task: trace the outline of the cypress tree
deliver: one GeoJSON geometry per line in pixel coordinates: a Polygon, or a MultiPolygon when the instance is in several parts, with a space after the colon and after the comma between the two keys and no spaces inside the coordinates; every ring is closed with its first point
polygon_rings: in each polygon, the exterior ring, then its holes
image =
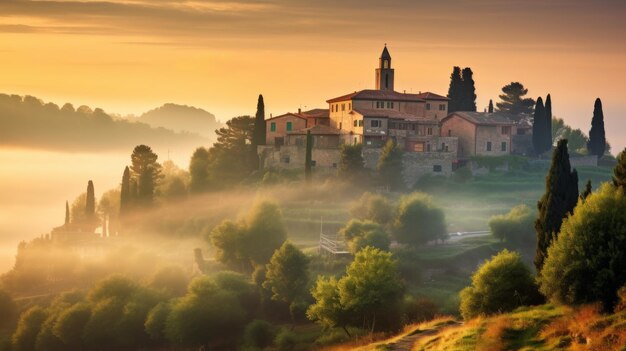
{"type": "Polygon", "coordinates": [[[613,184],[617,187],[621,187],[626,189],[626,147],[617,157],[617,163],[613,171],[613,184]]]}
{"type": "Polygon", "coordinates": [[[491,99],[489,100],[488,113],[490,113],[490,114],[494,112],[494,107],[493,102],[491,99]]]}
{"type": "Polygon", "coordinates": [[[69,205],[68,201],[66,201],[65,212],[65,225],[71,224],[70,223],[70,212],[69,205]]]}
{"type": "Polygon", "coordinates": [[[85,213],[85,218],[89,219],[93,219],[95,215],[95,195],[93,182],[89,179],[88,184],[86,196],[85,213]]]}
{"type": "Polygon", "coordinates": [[[131,180],[129,167],[127,166],[124,171],[122,179],[120,197],[120,215],[126,215],[130,206],[131,200],[131,193],[130,184],[131,180]]]}
{"type": "Polygon", "coordinates": [[[606,142],[604,122],[602,105],[601,100],[597,98],[594,105],[594,110],[591,125],[591,129],[589,133],[589,140],[587,144],[587,148],[590,154],[598,156],[599,158],[603,156],[605,152],[606,148],[606,142]]]}
{"type": "Polygon", "coordinates": [[[467,67],[462,70],[462,74],[461,93],[459,111],[471,111],[475,112],[477,109],[476,104],[475,83],[473,79],[473,73],[471,68],[467,67]]]}
{"type": "Polygon", "coordinates": [[[584,201],[592,192],[592,185],[591,180],[588,180],[586,184],[582,194],[580,195],[580,199],[584,201]]]}
{"type": "Polygon", "coordinates": [[[450,82],[449,90],[447,96],[450,100],[448,104],[448,112],[452,113],[460,110],[460,100],[462,97],[460,93],[460,88],[462,87],[462,83],[461,70],[459,66],[455,66],[451,75],[450,82]]]}
{"type": "MultiPolygon", "coordinates": [[[[258,98],[256,115],[255,116],[254,132],[253,139],[253,146],[264,145],[266,144],[266,125],[265,121],[264,100],[262,95],[260,94],[258,98]]],[[[256,154],[256,147],[255,152],[256,154]]]]}
{"type": "Polygon", "coordinates": [[[546,126],[544,138],[545,138],[545,150],[549,150],[553,147],[552,140],[552,107],[551,96],[549,93],[546,98],[545,105],[545,118],[546,126]]]}
{"type": "Polygon", "coordinates": [[[532,129],[533,132],[532,137],[532,141],[534,150],[537,155],[541,155],[545,151],[545,110],[542,98],[540,96],[537,100],[534,113],[534,117],[532,129]]]}
{"type": "Polygon", "coordinates": [[[312,158],[313,138],[310,130],[308,130],[306,136],[306,144],[305,167],[305,178],[307,182],[310,182],[312,177],[312,158]]]}
{"type": "Polygon", "coordinates": [[[538,207],[539,215],[535,222],[535,228],[537,236],[537,245],[534,263],[538,273],[541,271],[544,261],[546,257],[548,248],[559,232],[564,218],[573,212],[578,200],[579,195],[578,186],[578,176],[576,170],[571,169],[566,138],[558,141],[557,148],[553,151],[551,167],[546,178],[546,189],[544,194],[538,203],[538,207]]]}
{"type": "Polygon", "coordinates": [[[390,139],[383,148],[377,165],[377,170],[384,185],[388,186],[391,190],[399,190],[404,189],[402,152],[397,146],[394,140],[390,139]]]}

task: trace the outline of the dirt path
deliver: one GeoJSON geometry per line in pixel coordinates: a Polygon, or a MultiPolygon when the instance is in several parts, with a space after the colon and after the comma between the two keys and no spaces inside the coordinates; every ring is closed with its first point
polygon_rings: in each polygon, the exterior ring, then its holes
{"type": "Polygon", "coordinates": [[[452,321],[431,329],[421,330],[418,328],[395,340],[383,343],[377,345],[377,349],[388,351],[411,351],[416,341],[421,338],[435,334],[446,328],[457,326],[461,325],[461,322],[452,321]]]}

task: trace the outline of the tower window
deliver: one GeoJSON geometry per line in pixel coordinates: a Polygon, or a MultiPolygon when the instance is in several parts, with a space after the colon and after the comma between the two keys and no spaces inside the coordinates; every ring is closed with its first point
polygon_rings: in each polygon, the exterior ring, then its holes
{"type": "Polygon", "coordinates": [[[389,67],[389,62],[388,60],[384,60],[383,63],[383,68],[388,69],[389,67]]]}

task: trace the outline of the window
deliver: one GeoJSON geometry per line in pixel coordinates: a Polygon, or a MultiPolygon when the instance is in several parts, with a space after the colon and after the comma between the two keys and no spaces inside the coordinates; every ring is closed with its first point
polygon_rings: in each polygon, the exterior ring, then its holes
{"type": "Polygon", "coordinates": [[[396,123],[394,122],[389,122],[389,129],[396,129],[396,123]]]}
{"type": "Polygon", "coordinates": [[[442,166],[440,165],[433,165],[433,172],[438,172],[436,173],[442,172],[442,166]]]}
{"type": "Polygon", "coordinates": [[[358,123],[357,119],[356,121],[355,119],[353,125],[354,123],[354,127],[357,127],[358,123]]]}
{"type": "Polygon", "coordinates": [[[359,120],[358,122],[358,126],[361,127],[363,126],[363,120],[359,120]]]}
{"type": "Polygon", "coordinates": [[[433,129],[432,127],[428,127],[427,130],[427,135],[432,135],[433,133],[433,129]]]}
{"type": "Polygon", "coordinates": [[[342,104],[341,107],[342,111],[345,111],[345,104],[342,104]]]}
{"type": "Polygon", "coordinates": [[[348,103],[348,110],[351,110],[351,103],[348,103]]]}
{"type": "Polygon", "coordinates": [[[384,60],[383,63],[383,68],[387,69],[388,67],[389,69],[389,62],[388,60],[384,60]]]}
{"type": "Polygon", "coordinates": [[[427,144],[427,149],[426,147],[428,153],[429,152],[431,151],[431,144],[427,144]]]}
{"type": "Polygon", "coordinates": [[[316,165],[316,161],[315,160],[311,160],[311,167],[315,167],[316,165]]]}
{"type": "Polygon", "coordinates": [[[377,128],[381,126],[381,124],[379,120],[371,120],[370,124],[371,126],[372,127],[377,128]]]}
{"type": "Polygon", "coordinates": [[[275,122],[271,122],[270,128],[271,132],[275,132],[276,130],[276,124],[275,122]]]}
{"type": "Polygon", "coordinates": [[[422,142],[417,142],[419,143],[415,143],[413,149],[416,152],[424,152],[425,146],[426,145],[422,142]]]}
{"type": "Polygon", "coordinates": [[[511,127],[509,126],[503,126],[501,129],[501,131],[503,135],[507,135],[511,134],[511,127]]]}
{"type": "Polygon", "coordinates": [[[431,107],[430,103],[427,103],[426,106],[426,110],[430,110],[431,108],[431,107]]]}
{"type": "Polygon", "coordinates": [[[448,132],[448,136],[451,136],[451,129],[449,129],[448,132]]]}
{"type": "Polygon", "coordinates": [[[288,164],[289,162],[290,164],[290,158],[289,156],[285,156],[283,159],[283,162],[288,164]]]}
{"type": "Polygon", "coordinates": [[[445,111],[446,109],[446,105],[444,104],[440,104],[439,106],[439,110],[441,111],[445,111]]]}
{"type": "Polygon", "coordinates": [[[502,142],[501,145],[501,151],[505,152],[506,150],[507,152],[507,144],[506,142],[502,142]]]}
{"type": "Polygon", "coordinates": [[[491,142],[487,142],[486,145],[486,151],[492,151],[492,144],[491,142]]]}
{"type": "Polygon", "coordinates": [[[286,125],[286,130],[288,131],[292,131],[292,122],[287,122],[286,125]]]}
{"type": "Polygon", "coordinates": [[[379,101],[376,101],[376,108],[380,108],[380,104],[379,101]]]}
{"type": "Polygon", "coordinates": [[[394,102],[391,102],[391,107],[393,110],[394,106],[394,102]]]}
{"type": "Polygon", "coordinates": [[[332,166],[333,168],[337,168],[337,163],[333,163],[332,166]]]}

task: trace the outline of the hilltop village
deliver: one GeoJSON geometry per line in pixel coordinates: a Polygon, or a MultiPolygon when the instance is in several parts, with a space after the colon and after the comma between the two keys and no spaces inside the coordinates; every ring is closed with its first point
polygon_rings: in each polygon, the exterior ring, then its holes
{"type": "Polygon", "coordinates": [[[309,130],[313,137],[312,164],[318,174],[330,173],[336,169],[340,159],[340,148],[342,144],[362,144],[365,167],[375,168],[381,149],[390,138],[403,150],[404,176],[406,184],[412,184],[424,174],[449,175],[457,168],[466,164],[471,156],[498,156],[514,154],[525,155],[531,151],[532,128],[527,118],[517,122],[497,113],[466,111],[448,111],[449,97],[427,91],[416,94],[399,92],[394,89],[395,74],[390,53],[386,45],[379,59],[378,66],[375,70],[375,88],[357,91],[327,100],[328,107],[283,114],[266,119],[266,145],[257,147],[262,167],[269,169],[290,169],[301,168],[305,158],[306,135],[309,130]]]}

